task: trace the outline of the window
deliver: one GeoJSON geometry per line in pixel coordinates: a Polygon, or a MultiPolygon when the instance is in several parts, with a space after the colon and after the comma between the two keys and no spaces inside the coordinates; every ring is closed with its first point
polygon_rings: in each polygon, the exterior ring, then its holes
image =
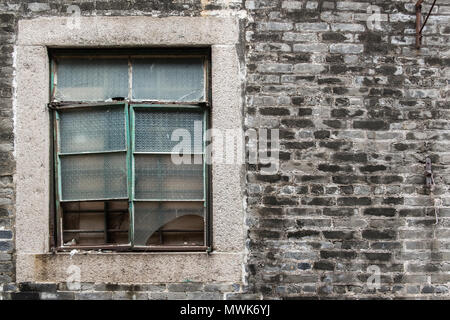
{"type": "Polygon", "coordinates": [[[86,248],[152,250],[205,250],[210,247],[209,180],[209,168],[207,164],[205,134],[209,121],[209,53],[202,50],[152,51],[86,51],[82,52],[62,50],[52,51],[51,103],[54,138],[54,152],[55,244],[60,249],[86,248]]]}

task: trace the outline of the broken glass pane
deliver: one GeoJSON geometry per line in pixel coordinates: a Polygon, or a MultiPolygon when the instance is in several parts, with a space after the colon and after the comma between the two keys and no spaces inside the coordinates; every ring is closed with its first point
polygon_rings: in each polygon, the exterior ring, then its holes
{"type": "Polygon", "coordinates": [[[97,152],[104,151],[111,151],[126,150],[125,117],[123,107],[100,107],[95,109],[82,109],[60,112],[60,145],[61,153],[97,152]]]}
{"type": "Polygon", "coordinates": [[[56,101],[105,101],[117,97],[128,97],[128,59],[93,59],[71,58],[69,59],[62,59],[58,60],[55,97],[56,101]]]}
{"type": "Polygon", "coordinates": [[[160,244],[165,245],[203,245],[204,241],[204,207],[202,202],[183,203],[177,202],[136,202],[134,208],[134,236],[135,244],[139,246],[154,245],[160,244]]]}
{"type": "Polygon", "coordinates": [[[182,58],[177,59],[169,58],[152,58],[150,59],[134,59],[132,62],[133,69],[132,76],[133,99],[144,100],[169,101],[205,101],[204,59],[200,58],[182,58]]]}
{"type": "Polygon", "coordinates": [[[116,201],[98,202],[94,201],[90,202],[70,202],[61,204],[63,225],[62,233],[64,246],[100,245],[111,244],[128,244],[129,223],[128,200],[124,201],[116,201]]]}

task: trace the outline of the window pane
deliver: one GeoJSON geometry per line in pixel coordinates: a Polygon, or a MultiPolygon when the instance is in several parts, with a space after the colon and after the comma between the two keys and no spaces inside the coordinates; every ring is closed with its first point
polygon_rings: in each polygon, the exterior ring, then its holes
{"type": "Polygon", "coordinates": [[[98,107],[100,108],[87,110],[75,110],[60,112],[60,153],[94,152],[97,151],[103,151],[126,150],[125,119],[124,111],[123,107],[98,107]]]}
{"type": "Polygon", "coordinates": [[[135,152],[173,152],[175,146],[183,148],[184,153],[196,152],[200,154],[203,150],[203,114],[199,112],[173,111],[142,110],[137,109],[135,112],[135,152]],[[175,141],[171,141],[173,133],[175,141]]]}
{"type": "Polygon", "coordinates": [[[129,243],[128,237],[129,225],[128,200],[123,201],[87,202],[70,202],[61,204],[63,225],[62,233],[63,239],[63,243],[67,246],[92,245],[117,244],[125,244],[129,243]]]}
{"type": "Polygon", "coordinates": [[[140,202],[134,204],[134,236],[135,244],[140,246],[161,244],[164,245],[204,245],[204,207],[202,202],[185,203],[175,202],[140,202]],[[162,234],[154,235],[159,230],[162,234]]]}
{"type": "Polygon", "coordinates": [[[61,176],[62,200],[79,200],[96,199],[127,198],[127,180],[126,157],[126,153],[120,154],[79,155],[75,156],[60,156],[61,166],[61,176]]]}
{"type": "Polygon", "coordinates": [[[56,93],[55,98],[58,101],[104,101],[111,98],[118,97],[128,97],[128,60],[124,59],[78,59],[62,59],[58,60],[56,93]]]}
{"type": "Polygon", "coordinates": [[[205,88],[204,73],[204,63],[202,58],[185,58],[181,59],[161,58],[154,58],[152,59],[136,59],[132,61],[133,71],[133,98],[143,100],[172,101],[201,101],[205,100],[204,93],[205,88]]]}
{"type": "Polygon", "coordinates": [[[173,163],[170,155],[135,155],[135,199],[182,200],[200,200],[204,198],[203,191],[203,164],[193,164],[193,157],[190,164],[177,164],[173,163]]]}

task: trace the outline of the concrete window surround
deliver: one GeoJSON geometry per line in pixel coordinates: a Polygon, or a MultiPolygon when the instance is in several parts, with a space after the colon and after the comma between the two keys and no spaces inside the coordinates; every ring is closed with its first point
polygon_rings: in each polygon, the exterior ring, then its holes
{"type": "Polygon", "coordinates": [[[74,265],[80,267],[81,282],[137,283],[181,282],[186,280],[208,282],[241,282],[244,257],[244,245],[243,170],[242,165],[213,164],[212,172],[213,196],[213,252],[210,256],[205,253],[108,253],[84,252],[73,255],[66,253],[51,253],[49,246],[50,232],[49,227],[50,209],[50,145],[49,112],[46,105],[49,101],[49,66],[48,47],[68,47],[77,48],[100,47],[139,47],[210,46],[212,53],[212,127],[219,129],[232,129],[242,131],[241,70],[237,52],[239,43],[239,22],[236,18],[210,17],[173,17],[163,18],[141,17],[80,17],[79,26],[70,28],[67,18],[52,18],[20,20],[15,57],[15,147],[16,173],[14,179],[16,187],[16,254],[17,282],[65,282],[70,273],[68,267],[74,265]]]}

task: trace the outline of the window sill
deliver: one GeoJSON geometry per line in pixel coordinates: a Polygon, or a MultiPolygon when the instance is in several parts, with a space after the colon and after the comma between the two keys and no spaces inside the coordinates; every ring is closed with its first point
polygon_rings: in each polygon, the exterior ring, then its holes
{"type": "Polygon", "coordinates": [[[132,253],[147,252],[157,252],[161,253],[168,252],[166,253],[179,252],[202,252],[209,253],[211,249],[206,246],[169,246],[147,247],[134,247],[126,246],[115,245],[113,246],[78,246],[62,247],[54,248],[52,251],[56,253],[69,252],[73,250],[82,250],[82,252],[88,253],[94,251],[101,253],[111,253],[122,252],[120,253],[128,252],[132,253]]]}
{"type": "Polygon", "coordinates": [[[242,263],[245,252],[214,252],[208,255],[206,251],[199,252],[113,252],[79,250],[78,252],[21,253],[17,255],[18,268],[17,273],[18,282],[44,282],[57,283],[67,281],[68,277],[75,272],[79,275],[82,282],[127,283],[131,284],[150,283],[167,283],[182,282],[188,280],[196,282],[230,282],[239,283],[242,279],[242,263]]]}

